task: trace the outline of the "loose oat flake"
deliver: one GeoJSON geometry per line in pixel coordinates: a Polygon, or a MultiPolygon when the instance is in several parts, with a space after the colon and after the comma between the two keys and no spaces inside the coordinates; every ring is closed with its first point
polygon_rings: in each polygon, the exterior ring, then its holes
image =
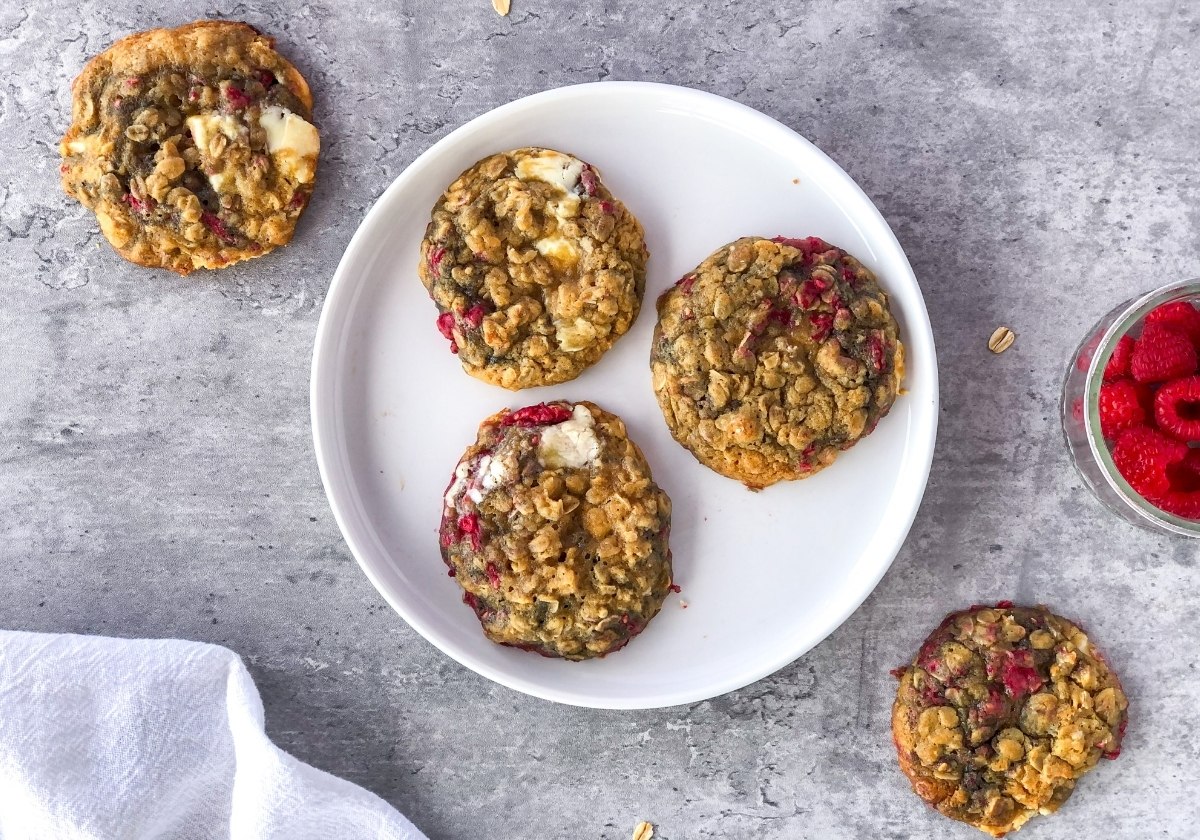
{"type": "Polygon", "coordinates": [[[988,341],[988,346],[991,351],[996,354],[1002,353],[1012,346],[1016,337],[1015,333],[1011,329],[1002,326],[997,328],[992,334],[988,341]]]}
{"type": "Polygon", "coordinates": [[[510,9],[510,0],[492,0],[492,4],[495,11],[502,16],[508,16],[510,9]]]}
{"type": "Polygon", "coordinates": [[[654,834],[654,826],[648,822],[643,821],[636,826],[634,831],[632,840],[653,840],[654,834]]]}

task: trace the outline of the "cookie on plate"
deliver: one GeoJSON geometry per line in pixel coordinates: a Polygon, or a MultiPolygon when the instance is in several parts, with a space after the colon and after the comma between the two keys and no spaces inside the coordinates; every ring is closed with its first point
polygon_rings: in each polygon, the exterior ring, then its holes
{"type": "Polygon", "coordinates": [[[440,538],[443,559],[464,591],[463,601],[475,611],[487,636],[495,642],[573,661],[599,657],[621,648],[657,614],[673,585],[669,540],[671,502],[654,482],[648,465],[619,418],[590,403],[557,401],[494,414],[480,425],[477,440],[461,457],[444,498],[440,538]]]}
{"type": "Polygon", "coordinates": [[[140,265],[165,268],[185,275],[195,268],[216,268],[261,255],[288,242],[312,191],[319,148],[318,132],[311,122],[312,98],[307,84],[296,69],[273,49],[273,40],[243,23],[205,20],[177,28],[152,30],[128,36],[88,62],[73,84],[72,122],[60,144],[62,181],[65,191],[95,213],[104,235],[122,257],[140,265]]]}
{"type": "Polygon", "coordinates": [[[942,813],[998,837],[1021,826],[1034,815],[1053,813],[1071,795],[1077,781],[1102,758],[1117,758],[1125,729],[1128,703],[1117,678],[1090,640],[1075,624],[1040,607],[1020,607],[1004,601],[989,609],[979,605],[949,615],[924,643],[912,664],[896,671],[900,683],[891,721],[901,767],[919,796],[942,813]]]}
{"type": "Polygon", "coordinates": [[[640,223],[608,190],[591,164],[561,152],[540,148],[524,148],[488,157],[462,173],[438,199],[421,245],[418,274],[438,309],[437,326],[469,375],[513,390],[568,381],[593,364],[631,327],[641,307],[648,254],[640,223]]]}
{"type": "Polygon", "coordinates": [[[872,273],[850,254],[815,237],[803,239],[745,237],[720,248],[660,297],[651,354],[652,384],[672,436],[705,465],[756,490],[780,481],[805,478],[831,464],[838,454],[866,436],[889,411],[902,387],[905,353],[887,299],[872,273]]]}

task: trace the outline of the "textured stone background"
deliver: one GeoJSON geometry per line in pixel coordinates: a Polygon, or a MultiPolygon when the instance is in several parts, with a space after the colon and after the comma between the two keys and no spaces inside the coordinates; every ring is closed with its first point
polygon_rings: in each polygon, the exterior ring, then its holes
{"type": "Polygon", "coordinates": [[[1065,358],[1086,327],[1119,301],[1177,276],[1200,276],[1196,137],[1200,137],[1200,7],[1161,0],[1140,3],[868,0],[733,3],[515,0],[512,16],[500,20],[485,0],[272,2],[87,0],[79,5],[13,0],[0,6],[0,554],[0,627],[196,639],[226,644],[245,656],[263,692],[270,735],[300,758],[366,786],[396,805],[434,838],[627,838],[638,819],[654,820],[665,838],[971,838],[980,836],[923,808],[895,767],[887,726],[892,667],[911,655],[922,636],[949,608],[1000,597],[1047,602],[1082,620],[1120,669],[1134,705],[1125,755],[1089,776],[1058,817],[1035,822],[1022,837],[1169,837],[1192,833],[1198,725],[1197,544],[1157,537],[1114,520],[1083,489],[1061,445],[1055,404],[1065,358]],[[467,119],[529,92],[596,79],[645,79],[697,86],[761,109],[812,139],[860,181],[894,227],[924,287],[939,345],[944,405],[938,452],[924,506],[897,562],[865,606],[816,650],[769,679],[717,700],[661,711],[618,713],[558,707],[496,687],[445,658],[393,615],[357,569],[328,513],[311,451],[307,405],[310,350],[324,292],[341,253],[370,202],[421,150],[467,119]],[[243,267],[181,279],[123,264],[100,238],[94,220],[58,190],[56,141],[66,125],[69,82],[87,58],[127,32],[201,16],[242,18],[272,34],[312,83],[324,144],[320,187],[290,249],[243,267]],[[1020,339],[1002,358],[987,353],[985,339],[997,324],[1012,325],[1020,339]]]}

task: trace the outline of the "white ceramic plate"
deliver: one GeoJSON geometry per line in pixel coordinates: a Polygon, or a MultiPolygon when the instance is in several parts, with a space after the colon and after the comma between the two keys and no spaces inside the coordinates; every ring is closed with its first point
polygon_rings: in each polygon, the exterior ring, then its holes
{"type": "Polygon", "coordinates": [[[816,147],[781,124],[745,106],[696,90],[647,83],[608,82],[557,89],[513,102],[471,121],[423,153],[381,196],[353,238],[331,283],[317,333],[311,385],[311,410],[318,464],[336,520],[366,575],[397,612],[428,640],[462,664],[503,685],[554,701],[604,708],[648,708],[698,701],[740,688],[786,665],[825,638],[857,608],[885,572],[905,538],[923,494],[934,448],[938,399],[934,345],[924,301],[903,251],[881,215],[854,182],[816,147]],[[648,361],[657,295],[719,246],[747,234],[821,237],[855,254],[879,276],[892,301],[908,351],[908,391],[872,435],[814,478],[753,493],[703,467],[671,438],[652,393],[648,361]],[[437,537],[441,498],[453,468],[483,418],[505,406],[516,407],[552,398],[589,399],[622,416],[674,504],[672,537],[675,577],[684,592],[669,597],[660,615],[627,648],[603,660],[572,664],[489,643],[440,558],[437,537]],[[436,197],[461,171],[490,153],[533,144],[564,150],[590,162],[644,225],[651,255],[645,301],[637,323],[604,358],[575,381],[514,394],[467,377],[435,326],[436,311],[415,274],[419,243],[436,197]]]}

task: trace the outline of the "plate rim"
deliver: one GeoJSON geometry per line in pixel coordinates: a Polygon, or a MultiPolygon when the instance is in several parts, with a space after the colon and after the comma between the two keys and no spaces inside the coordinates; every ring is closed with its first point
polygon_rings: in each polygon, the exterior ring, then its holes
{"type": "Polygon", "coordinates": [[[313,444],[322,487],[338,528],[356,563],[378,593],[409,626],[441,652],[468,669],[506,688],[545,700],[585,708],[624,710],[663,708],[701,702],[744,688],[790,665],[830,637],[873,593],[907,540],[926,491],[934,457],[940,413],[939,371],[933,332],[924,295],[908,257],[887,220],[867,194],[842,167],[808,139],[781,122],[748,105],[700,89],[657,82],[633,81],[603,81],[566,85],[521,97],[479,114],[436,141],[410,162],[374,200],[344,249],[325,294],[315,335],[310,371],[309,408],[313,444]],[[556,100],[595,95],[618,96],[625,92],[665,96],[727,110],[731,115],[802,146],[821,160],[842,187],[861,199],[893,248],[917,293],[918,308],[907,310],[910,330],[919,330],[930,351],[928,370],[930,397],[928,433],[918,460],[921,474],[893,548],[872,579],[861,587],[861,597],[850,599],[821,629],[819,638],[801,650],[786,649],[757,668],[710,682],[705,689],[660,694],[650,698],[607,698],[550,686],[507,673],[439,641],[438,635],[392,596],[374,572],[357,537],[347,525],[347,513],[332,491],[331,472],[335,455],[337,369],[328,345],[335,338],[334,303],[350,292],[348,263],[392,202],[389,197],[403,191],[414,172],[464,135],[473,134],[516,112],[536,108],[556,100]],[[330,411],[328,424],[321,412],[330,411]],[[328,405],[323,394],[331,395],[328,405]]]}

